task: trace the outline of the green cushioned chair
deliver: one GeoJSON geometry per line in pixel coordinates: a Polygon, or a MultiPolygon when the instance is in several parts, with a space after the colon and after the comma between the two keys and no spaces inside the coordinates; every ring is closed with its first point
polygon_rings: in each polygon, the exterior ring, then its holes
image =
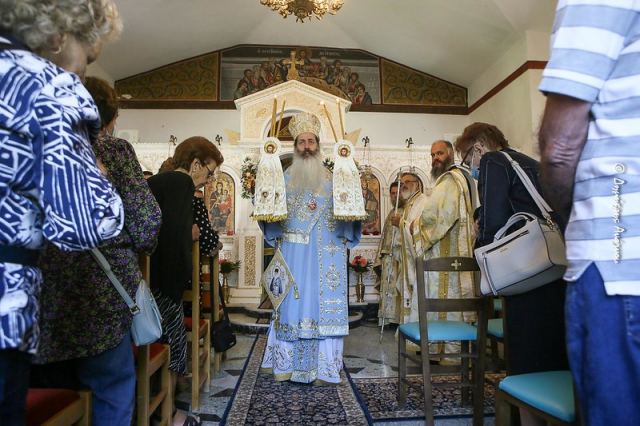
{"type": "Polygon", "coordinates": [[[462,387],[462,403],[466,402],[471,391],[473,402],[473,425],[478,426],[483,424],[484,386],[484,361],[486,348],[488,311],[491,299],[480,296],[462,299],[427,299],[427,272],[435,272],[446,274],[461,272],[472,272],[474,276],[474,293],[479,296],[478,267],[475,259],[466,257],[445,257],[427,260],[417,259],[416,264],[419,321],[401,325],[398,329],[398,401],[401,406],[406,402],[407,386],[412,384],[407,379],[407,359],[422,367],[425,420],[427,425],[433,426],[434,422],[433,414],[432,387],[462,387]],[[476,326],[460,321],[437,320],[427,321],[427,312],[445,313],[450,312],[473,312],[478,319],[476,326]],[[460,342],[460,351],[456,353],[429,355],[429,342],[460,342]],[[446,372],[460,375],[460,383],[443,383],[431,384],[431,374],[446,372]],[[451,358],[456,359],[460,362],[456,366],[431,365],[430,361],[440,361],[451,358]],[[407,352],[407,342],[411,342],[420,346],[420,353],[414,355],[407,352]]]}
{"type": "Polygon", "coordinates": [[[570,371],[547,371],[509,376],[502,380],[496,393],[496,426],[504,426],[514,424],[515,417],[512,412],[515,408],[524,409],[552,425],[573,425],[577,424],[574,392],[572,379],[570,371]]]}

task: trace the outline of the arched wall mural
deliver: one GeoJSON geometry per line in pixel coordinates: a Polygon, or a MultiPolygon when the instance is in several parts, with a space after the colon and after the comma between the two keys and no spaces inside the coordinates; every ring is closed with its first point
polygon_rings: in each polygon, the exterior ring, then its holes
{"type": "Polygon", "coordinates": [[[381,231],[381,213],[382,203],[380,187],[380,182],[376,176],[370,173],[366,174],[362,173],[361,176],[361,184],[362,192],[365,203],[365,208],[367,215],[367,219],[363,221],[362,228],[363,235],[380,235],[381,231]]]}
{"type": "Polygon", "coordinates": [[[467,88],[458,85],[362,50],[322,47],[267,45],[239,45],[186,59],[115,81],[115,88],[122,97],[121,108],[187,108],[202,107],[226,109],[233,106],[233,100],[242,98],[290,80],[297,80],[336,96],[351,101],[351,111],[423,112],[451,114],[467,114],[467,88]]]}
{"type": "Polygon", "coordinates": [[[234,235],[235,231],[235,197],[236,195],[234,179],[228,173],[220,172],[214,180],[205,186],[205,199],[212,227],[221,235],[234,235]]]}

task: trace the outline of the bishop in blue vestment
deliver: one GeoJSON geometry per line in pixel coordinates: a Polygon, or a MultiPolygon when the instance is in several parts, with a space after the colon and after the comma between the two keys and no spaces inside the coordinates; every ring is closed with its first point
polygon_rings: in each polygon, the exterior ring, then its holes
{"type": "Polygon", "coordinates": [[[279,240],[282,253],[295,281],[295,287],[290,290],[272,320],[268,335],[268,341],[262,367],[272,371],[276,380],[288,380],[305,383],[318,382],[339,383],[342,366],[343,339],[348,333],[348,321],[347,250],[359,243],[361,232],[361,222],[335,221],[333,214],[333,204],[331,172],[323,166],[319,148],[318,137],[320,126],[318,118],[312,114],[300,113],[291,120],[289,128],[295,140],[293,164],[285,173],[288,218],[282,222],[262,223],[266,240],[272,246],[279,240]]]}

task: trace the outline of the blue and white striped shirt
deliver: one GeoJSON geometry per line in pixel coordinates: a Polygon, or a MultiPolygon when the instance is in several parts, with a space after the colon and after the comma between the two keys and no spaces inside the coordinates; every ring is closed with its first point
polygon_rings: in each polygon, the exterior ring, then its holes
{"type": "Polygon", "coordinates": [[[592,103],[588,137],[576,171],[572,210],[566,233],[567,256],[570,263],[564,279],[575,281],[593,261],[603,277],[607,294],[640,295],[640,0],[559,0],[552,37],[552,52],[540,86],[541,92],[561,94],[592,103]]]}
{"type": "MultiPolygon", "coordinates": [[[[95,104],[77,76],[67,72],[27,50],[14,49],[16,42],[0,36],[0,43],[10,45],[8,49],[0,50],[0,244],[36,250],[42,249],[46,239],[64,250],[86,250],[118,235],[123,227],[124,212],[122,202],[113,187],[97,168],[95,156],[89,142],[91,136],[97,136],[100,124],[95,104]]],[[[39,268],[0,261],[0,349],[14,348],[35,354],[38,340],[38,297],[42,276],[39,268]]]]}

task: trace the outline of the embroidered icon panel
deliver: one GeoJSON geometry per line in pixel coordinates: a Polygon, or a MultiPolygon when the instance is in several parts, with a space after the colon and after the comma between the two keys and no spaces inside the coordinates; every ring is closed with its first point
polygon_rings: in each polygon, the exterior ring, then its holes
{"type": "Polygon", "coordinates": [[[294,279],[285,261],[279,248],[277,248],[271,261],[263,273],[261,280],[261,284],[272,303],[274,310],[277,310],[284,299],[290,290],[294,285],[294,279]]]}

